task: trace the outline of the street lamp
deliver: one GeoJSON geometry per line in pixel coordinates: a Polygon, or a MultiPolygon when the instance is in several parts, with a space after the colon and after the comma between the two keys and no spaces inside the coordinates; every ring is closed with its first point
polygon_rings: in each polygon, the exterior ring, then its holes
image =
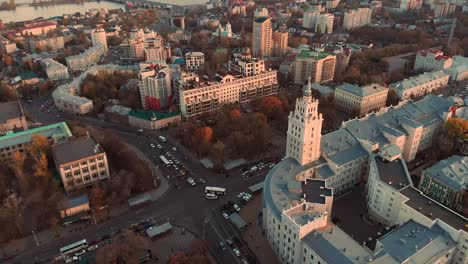
{"type": "Polygon", "coordinates": [[[202,237],[204,241],[205,239],[205,225],[211,220],[209,218],[205,218],[203,224],[203,232],[202,237]]]}

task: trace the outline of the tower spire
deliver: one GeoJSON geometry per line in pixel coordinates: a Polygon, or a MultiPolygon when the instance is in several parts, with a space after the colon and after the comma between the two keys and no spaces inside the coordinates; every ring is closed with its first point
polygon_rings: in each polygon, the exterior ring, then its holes
{"type": "Polygon", "coordinates": [[[310,96],[312,95],[311,86],[311,78],[309,75],[307,86],[305,91],[304,92],[304,96],[310,96]]]}

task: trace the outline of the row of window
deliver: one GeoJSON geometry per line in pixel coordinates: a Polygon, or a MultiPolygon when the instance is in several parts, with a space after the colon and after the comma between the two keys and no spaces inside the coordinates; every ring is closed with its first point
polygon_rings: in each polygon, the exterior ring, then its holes
{"type": "MultiPolygon", "coordinates": [[[[83,161],[80,163],[76,163],[71,165],[72,166],[64,166],[63,169],[66,170],[71,170],[69,169],[79,167],[80,164],[82,165],[80,166],[87,166],[89,161],[89,163],[92,163],[96,162],[96,159],[92,158],[87,161],[83,161]]],[[[98,158],[97,156],[97,160],[103,160],[104,158],[103,156],[99,156],[98,158]]]]}

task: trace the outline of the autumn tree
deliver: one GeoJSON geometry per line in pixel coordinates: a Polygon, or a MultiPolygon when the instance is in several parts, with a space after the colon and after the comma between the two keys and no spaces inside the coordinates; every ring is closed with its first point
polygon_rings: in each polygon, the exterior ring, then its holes
{"type": "Polygon", "coordinates": [[[6,54],[3,55],[3,59],[4,63],[8,66],[11,66],[13,63],[13,59],[10,55],[6,54]]]}
{"type": "Polygon", "coordinates": [[[104,192],[102,188],[97,184],[93,186],[93,187],[90,194],[90,203],[93,210],[96,211],[103,206],[104,192]]]}
{"type": "Polygon", "coordinates": [[[51,174],[48,168],[48,162],[46,154],[42,152],[42,153],[39,154],[39,157],[36,163],[35,168],[33,175],[39,179],[48,179],[51,175],[51,174]]]}
{"type": "Polygon", "coordinates": [[[17,99],[16,92],[12,87],[5,83],[1,82],[0,83],[0,102],[12,101],[17,99]]]}
{"type": "Polygon", "coordinates": [[[446,127],[447,133],[450,137],[455,138],[468,138],[468,120],[465,120],[461,118],[451,118],[447,120],[446,127]]]}
{"type": "Polygon", "coordinates": [[[195,130],[194,135],[194,136],[199,142],[203,143],[207,143],[211,141],[213,136],[213,131],[211,127],[207,126],[203,126],[195,130]]]}
{"type": "Polygon", "coordinates": [[[113,243],[100,248],[98,250],[96,254],[96,263],[108,264],[123,263],[138,263],[141,257],[144,253],[147,248],[148,244],[148,240],[144,237],[138,236],[130,230],[123,230],[118,236],[113,239],[114,241],[113,243]]]}
{"type": "Polygon", "coordinates": [[[236,119],[240,118],[242,114],[240,110],[237,108],[233,108],[233,109],[229,111],[229,117],[232,119],[236,119]]]}
{"type": "Polygon", "coordinates": [[[32,138],[31,142],[28,147],[28,152],[34,160],[37,163],[41,157],[41,154],[46,153],[49,149],[50,147],[48,139],[44,136],[36,134],[32,136],[32,138]]]}
{"type": "Polygon", "coordinates": [[[23,153],[18,151],[13,154],[11,162],[9,164],[10,167],[13,171],[17,179],[22,193],[26,193],[28,189],[28,182],[25,176],[24,170],[24,166],[26,158],[26,155],[23,153]]]}
{"type": "Polygon", "coordinates": [[[269,96],[262,99],[261,98],[260,105],[260,109],[268,118],[272,118],[277,117],[282,113],[284,112],[283,109],[283,105],[280,99],[276,96],[269,96]]]}

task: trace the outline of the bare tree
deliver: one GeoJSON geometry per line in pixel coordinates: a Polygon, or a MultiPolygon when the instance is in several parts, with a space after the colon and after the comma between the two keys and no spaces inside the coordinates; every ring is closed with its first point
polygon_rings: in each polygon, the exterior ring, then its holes
{"type": "Polygon", "coordinates": [[[148,245],[149,241],[145,238],[137,235],[133,232],[129,230],[123,230],[116,238],[112,244],[103,247],[98,250],[96,256],[96,263],[108,264],[123,263],[138,263],[140,258],[144,255],[148,245]]]}

